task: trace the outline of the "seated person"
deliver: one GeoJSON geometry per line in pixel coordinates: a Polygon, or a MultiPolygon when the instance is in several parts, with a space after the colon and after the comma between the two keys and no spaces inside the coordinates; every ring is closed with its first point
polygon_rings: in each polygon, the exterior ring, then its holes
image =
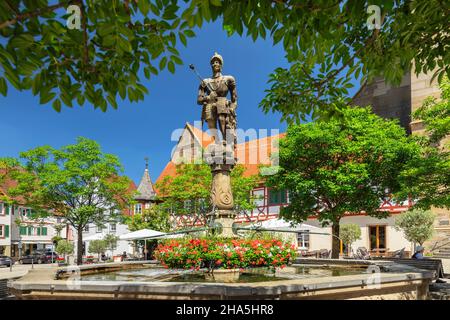
{"type": "Polygon", "coordinates": [[[415,252],[411,258],[414,259],[424,259],[424,247],[419,245],[418,247],[417,245],[415,252]]]}

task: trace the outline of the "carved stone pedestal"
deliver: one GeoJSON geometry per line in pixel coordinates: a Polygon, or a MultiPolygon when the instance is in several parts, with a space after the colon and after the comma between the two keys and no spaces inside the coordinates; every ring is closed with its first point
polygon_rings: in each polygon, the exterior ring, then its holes
{"type": "MultiPolygon", "coordinates": [[[[233,218],[223,217],[225,216],[218,216],[220,217],[215,220],[216,223],[221,225],[222,229],[222,231],[221,236],[229,238],[235,236],[233,232],[232,227],[234,222],[234,215],[233,217],[233,218]]],[[[235,215],[233,211],[229,211],[231,212],[235,215]]]]}
{"type": "Polygon", "coordinates": [[[231,171],[235,164],[235,161],[233,148],[225,144],[213,144],[208,147],[207,151],[208,153],[206,159],[211,168],[212,179],[211,196],[211,202],[215,208],[215,212],[213,212],[215,223],[219,223],[222,227],[222,236],[229,237],[233,236],[232,226],[235,216],[233,195],[231,185],[231,171]]]}

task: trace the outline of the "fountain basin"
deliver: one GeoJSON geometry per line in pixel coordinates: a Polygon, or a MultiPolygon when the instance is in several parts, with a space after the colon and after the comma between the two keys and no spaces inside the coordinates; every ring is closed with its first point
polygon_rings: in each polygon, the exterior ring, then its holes
{"type": "MultiPolygon", "coordinates": [[[[408,269],[403,272],[399,271],[373,274],[369,273],[354,274],[337,276],[315,276],[303,278],[292,278],[275,281],[266,281],[241,283],[182,282],[160,281],[86,281],[81,279],[88,274],[100,274],[108,269],[134,270],[148,268],[158,269],[156,264],[152,262],[126,262],[103,265],[95,265],[83,266],[75,272],[68,268],[58,272],[58,280],[54,279],[55,273],[48,273],[36,278],[36,273],[41,270],[34,270],[24,277],[9,284],[10,291],[19,299],[163,299],[191,299],[198,300],[250,299],[254,300],[261,299],[425,299],[428,292],[428,286],[432,279],[432,272],[416,269],[408,269]]],[[[365,266],[392,265],[391,261],[362,262],[365,266]]],[[[329,261],[326,267],[333,267],[329,261]]]]}

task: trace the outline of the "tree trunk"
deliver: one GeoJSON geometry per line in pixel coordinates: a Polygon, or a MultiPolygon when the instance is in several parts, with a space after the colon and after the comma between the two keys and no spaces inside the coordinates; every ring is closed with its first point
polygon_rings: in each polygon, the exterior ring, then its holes
{"type": "Polygon", "coordinates": [[[78,233],[77,238],[77,265],[82,265],[83,248],[83,244],[82,235],[83,229],[82,227],[78,227],[77,232],[78,233]]]}
{"type": "Polygon", "coordinates": [[[340,250],[340,242],[339,235],[340,229],[339,220],[337,221],[335,221],[332,226],[332,256],[330,256],[334,259],[338,259],[339,258],[340,250]]]}

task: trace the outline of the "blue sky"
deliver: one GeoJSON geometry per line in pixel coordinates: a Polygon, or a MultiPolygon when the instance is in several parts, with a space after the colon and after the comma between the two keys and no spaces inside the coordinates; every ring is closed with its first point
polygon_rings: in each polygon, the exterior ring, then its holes
{"type": "Polygon", "coordinates": [[[143,172],[145,155],[150,158],[150,173],[154,182],[169,160],[175,142],[170,140],[173,130],[183,127],[186,122],[192,123],[200,119],[201,107],[196,104],[196,98],[199,81],[188,67],[189,63],[194,63],[203,77],[209,77],[211,72],[208,59],[217,51],[224,57],[224,74],[232,74],[237,79],[238,99],[238,126],[243,129],[278,129],[282,132],[286,130],[286,125],[281,123],[279,114],[264,114],[258,106],[264,95],[267,84],[268,75],[277,67],[288,65],[281,45],[273,46],[271,40],[260,40],[253,42],[251,38],[236,36],[228,37],[221,27],[221,21],[206,25],[197,32],[197,37],[189,39],[187,48],[179,46],[180,53],[185,65],[179,66],[174,75],[166,71],[144,83],[150,91],[143,102],[137,103],[122,102],[117,110],[111,109],[104,113],[87,104],[82,107],[76,106],[72,109],[65,107],[60,113],[56,113],[49,104],[40,106],[39,98],[26,91],[19,92],[10,87],[7,98],[0,96],[1,119],[0,124],[0,157],[17,157],[19,152],[43,145],[50,145],[56,148],[73,143],[79,135],[98,141],[104,152],[118,155],[125,169],[125,174],[138,183],[143,172]]]}

